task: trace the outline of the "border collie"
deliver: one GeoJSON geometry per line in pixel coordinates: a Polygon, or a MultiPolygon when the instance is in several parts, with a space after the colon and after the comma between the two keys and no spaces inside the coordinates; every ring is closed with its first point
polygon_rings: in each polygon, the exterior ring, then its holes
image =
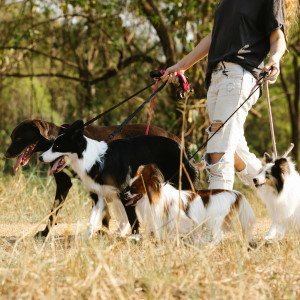
{"type": "MultiPolygon", "coordinates": [[[[104,141],[99,142],[86,137],[83,133],[84,127],[83,122],[80,120],[75,122],[62,134],[56,138],[51,148],[40,156],[41,161],[49,163],[63,158],[67,160],[71,167],[80,178],[85,186],[92,195],[95,201],[95,205],[92,210],[90,218],[90,224],[88,232],[89,237],[92,235],[98,223],[102,221],[108,212],[107,204],[111,202],[115,214],[120,223],[119,227],[122,235],[128,230],[128,220],[123,206],[120,200],[119,196],[126,187],[140,165],[145,164],[154,163],[158,165],[165,177],[178,187],[179,177],[178,172],[180,165],[181,149],[177,142],[164,137],[146,135],[117,140],[113,141],[108,144],[104,141]]],[[[199,172],[197,166],[190,162],[184,154],[182,162],[185,166],[187,173],[182,175],[182,186],[185,188],[190,188],[190,182],[197,185],[199,181],[199,172]]]]}
{"type": "MultiPolygon", "coordinates": [[[[11,143],[5,152],[5,157],[11,159],[17,157],[14,167],[15,172],[21,166],[26,165],[34,152],[44,152],[50,148],[55,138],[62,133],[65,128],[69,127],[70,124],[64,124],[60,126],[44,120],[25,120],[16,126],[11,133],[11,143]]],[[[55,178],[56,188],[55,199],[45,229],[36,233],[35,237],[43,237],[47,236],[51,228],[55,225],[57,216],[65,200],[72,185],[71,179],[72,175],[70,171],[62,170],[65,164],[63,159],[57,161],[55,167],[52,167],[51,172],[55,178]]],[[[107,126],[97,126],[89,125],[84,128],[84,134],[88,137],[100,141],[108,137],[119,125],[107,126]]],[[[109,142],[118,139],[145,134],[147,124],[126,124],[109,142]]],[[[159,127],[151,125],[149,133],[151,135],[165,136],[172,139],[180,144],[180,139],[173,134],[159,127]]],[[[126,212],[133,231],[138,230],[138,221],[137,223],[134,207],[126,207],[126,212]]]]}
{"type": "Polygon", "coordinates": [[[217,190],[201,190],[194,192],[191,190],[185,190],[179,191],[169,183],[165,182],[164,177],[157,166],[153,164],[149,164],[145,166],[140,166],[135,176],[131,181],[124,195],[128,202],[126,205],[131,205],[136,203],[136,212],[141,225],[143,225],[146,234],[153,233],[156,238],[162,238],[173,237],[176,233],[188,235],[190,232],[193,239],[203,240],[203,237],[212,239],[212,244],[217,244],[222,241],[224,225],[229,225],[234,212],[238,213],[243,232],[248,241],[252,242],[252,228],[255,221],[255,217],[252,208],[244,196],[237,191],[217,190]],[[204,228],[207,229],[204,235],[204,228]]]}
{"type": "Polygon", "coordinates": [[[257,190],[257,193],[262,202],[266,205],[267,210],[272,220],[271,228],[265,237],[267,240],[276,238],[281,239],[284,237],[289,227],[293,227],[300,232],[300,176],[290,158],[283,157],[272,161],[269,155],[265,154],[266,164],[262,170],[253,180],[257,190]]]}

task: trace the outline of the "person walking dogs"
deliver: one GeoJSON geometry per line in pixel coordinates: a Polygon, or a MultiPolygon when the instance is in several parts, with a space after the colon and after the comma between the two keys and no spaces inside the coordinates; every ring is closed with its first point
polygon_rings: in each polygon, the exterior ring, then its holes
{"type": "MultiPolygon", "coordinates": [[[[281,58],[286,51],[286,16],[289,11],[297,6],[297,0],[221,0],[215,11],[213,28],[212,33],[203,38],[191,52],[173,66],[167,68],[161,79],[177,85],[178,80],[177,73],[183,73],[197,62],[208,55],[208,61],[206,75],[206,83],[208,90],[206,106],[211,124],[207,130],[210,137],[240,105],[247,98],[259,75],[262,70],[270,70],[270,76],[278,76],[281,58]],[[264,65],[264,61],[269,53],[268,62],[264,65]]],[[[235,172],[245,184],[253,184],[252,180],[258,173],[262,166],[260,161],[254,154],[250,152],[244,134],[244,124],[250,108],[254,105],[259,97],[259,91],[257,91],[208,143],[206,152],[204,156],[209,174],[209,189],[221,189],[232,190],[234,182],[234,176],[235,172]]]]}

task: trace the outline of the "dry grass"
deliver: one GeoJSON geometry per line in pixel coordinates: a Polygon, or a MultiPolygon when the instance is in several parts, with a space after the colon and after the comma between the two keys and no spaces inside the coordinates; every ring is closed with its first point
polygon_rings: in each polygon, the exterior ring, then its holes
{"type": "Polygon", "coordinates": [[[57,222],[63,222],[47,241],[35,241],[32,236],[40,222],[49,212],[53,200],[54,190],[53,182],[48,178],[40,179],[33,175],[28,176],[20,175],[0,179],[0,202],[1,206],[0,225],[0,299],[175,299],[300,299],[300,235],[290,234],[285,240],[267,245],[261,239],[270,223],[263,208],[249,189],[244,192],[253,205],[259,220],[254,232],[258,240],[258,247],[250,252],[238,234],[228,234],[223,244],[216,247],[192,245],[186,241],[177,241],[160,242],[146,238],[137,244],[127,239],[121,239],[112,233],[105,236],[99,236],[88,242],[82,240],[80,232],[84,230],[91,206],[90,201],[78,182],[74,182],[74,186],[57,222]]]}

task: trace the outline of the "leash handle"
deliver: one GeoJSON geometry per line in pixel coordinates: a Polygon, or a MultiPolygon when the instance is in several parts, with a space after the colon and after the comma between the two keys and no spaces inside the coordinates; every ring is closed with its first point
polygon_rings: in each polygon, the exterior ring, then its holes
{"type": "Polygon", "coordinates": [[[269,70],[264,70],[260,72],[259,77],[256,83],[259,85],[261,85],[266,81],[271,81],[269,82],[274,83],[279,73],[279,69],[277,67],[273,66],[271,66],[269,70]],[[275,68],[276,72],[273,76],[270,76],[270,75],[275,68]]]}
{"type": "Polygon", "coordinates": [[[178,78],[179,76],[179,81],[182,87],[182,88],[185,92],[189,92],[190,91],[190,87],[187,79],[184,74],[180,73],[177,73],[178,78]]]}
{"type": "Polygon", "coordinates": [[[152,70],[150,73],[150,77],[157,80],[161,78],[165,72],[165,70],[152,70]]]}
{"type": "MultiPolygon", "coordinates": [[[[176,77],[177,76],[179,80],[179,87],[177,88],[176,95],[178,100],[185,99],[188,95],[188,94],[191,90],[190,86],[187,79],[184,74],[180,73],[177,73],[176,77]]],[[[160,80],[161,76],[165,73],[165,70],[154,70],[150,72],[150,75],[153,79],[160,80]]]]}

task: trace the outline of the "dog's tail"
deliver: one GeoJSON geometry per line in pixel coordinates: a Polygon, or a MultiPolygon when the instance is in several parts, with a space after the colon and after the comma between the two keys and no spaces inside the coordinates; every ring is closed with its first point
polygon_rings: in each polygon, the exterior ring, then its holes
{"type": "Polygon", "coordinates": [[[239,192],[235,191],[235,193],[237,197],[239,205],[238,210],[238,214],[241,225],[243,232],[244,235],[250,243],[253,239],[252,233],[254,222],[255,224],[255,215],[253,210],[247,199],[246,199],[244,195],[239,192]]]}

